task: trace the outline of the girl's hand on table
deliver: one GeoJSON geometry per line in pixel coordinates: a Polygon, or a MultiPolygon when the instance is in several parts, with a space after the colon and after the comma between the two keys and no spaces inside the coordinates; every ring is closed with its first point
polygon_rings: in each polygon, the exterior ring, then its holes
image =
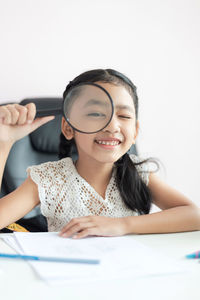
{"type": "Polygon", "coordinates": [[[65,237],[82,238],[89,236],[119,236],[127,234],[126,229],[126,218],[115,218],[100,216],[87,216],[85,217],[81,217],[72,219],[67,225],[65,225],[59,234],[61,237],[65,237]]]}

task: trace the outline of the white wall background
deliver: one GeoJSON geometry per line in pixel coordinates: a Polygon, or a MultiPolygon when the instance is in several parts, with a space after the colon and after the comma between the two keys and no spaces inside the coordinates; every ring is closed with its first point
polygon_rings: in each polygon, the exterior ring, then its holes
{"type": "Polygon", "coordinates": [[[127,74],[137,86],[140,99],[140,111],[139,115],[141,126],[138,142],[139,149],[142,154],[159,157],[165,167],[166,171],[161,173],[167,182],[183,192],[200,206],[199,176],[200,168],[200,123],[199,119],[200,105],[200,0],[97,0],[0,0],[0,103],[8,101],[21,101],[24,97],[43,96],[61,96],[66,84],[81,72],[94,68],[113,68],[127,74]]]}

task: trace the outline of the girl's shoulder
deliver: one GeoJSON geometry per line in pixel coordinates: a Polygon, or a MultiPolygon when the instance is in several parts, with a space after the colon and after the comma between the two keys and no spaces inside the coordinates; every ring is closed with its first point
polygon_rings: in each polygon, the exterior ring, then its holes
{"type": "Polygon", "coordinates": [[[141,166],[142,168],[140,169],[146,168],[148,165],[148,158],[147,158],[133,154],[129,154],[129,156],[132,161],[132,162],[136,164],[136,166],[141,166]]]}
{"type": "Polygon", "coordinates": [[[149,173],[151,172],[151,168],[149,164],[148,159],[134,154],[129,154],[130,159],[131,159],[134,164],[137,171],[142,180],[148,185],[149,181],[149,173]]]}
{"type": "Polygon", "coordinates": [[[28,167],[27,170],[34,169],[38,171],[44,171],[48,173],[50,173],[54,171],[55,170],[65,170],[66,168],[66,166],[71,166],[69,165],[73,164],[71,157],[67,157],[57,161],[50,161],[42,163],[38,165],[33,165],[28,167]]]}
{"type": "Polygon", "coordinates": [[[35,183],[43,186],[47,186],[58,181],[60,182],[60,181],[65,179],[67,175],[67,172],[71,172],[69,171],[72,170],[73,162],[71,158],[67,157],[57,161],[50,161],[37,165],[33,165],[28,167],[26,171],[27,171],[27,173],[35,183]]]}

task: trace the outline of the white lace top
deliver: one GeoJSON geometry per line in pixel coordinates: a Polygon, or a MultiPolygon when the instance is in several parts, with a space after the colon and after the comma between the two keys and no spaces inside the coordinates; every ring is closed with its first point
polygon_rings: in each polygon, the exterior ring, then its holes
{"type": "MultiPolygon", "coordinates": [[[[60,231],[64,225],[65,225],[73,218],[82,216],[95,215],[111,217],[122,217],[135,215],[137,213],[126,207],[117,188],[115,177],[115,167],[113,170],[111,178],[106,190],[105,199],[101,197],[88,182],[79,175],[71,158],[67,157],[58,161],[52,162],[47,162],[36,166],[32,166],[27,169],[27,171],[33,181],[37,184],[38,188],[42,214],[47,217],[48,227],[48,231],[60,231]]],[[[148,167],[147,163],[142,163],[144,164],[136,166],[136,167],[143,181],[148,185],[148,167]]],[[[134,162],[142,161],[139,157],[132,154],[130,156],[134,162]]]]}

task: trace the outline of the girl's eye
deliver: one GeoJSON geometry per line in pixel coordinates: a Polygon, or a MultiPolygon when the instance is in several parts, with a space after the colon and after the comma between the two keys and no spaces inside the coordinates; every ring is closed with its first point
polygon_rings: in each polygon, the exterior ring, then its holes
{"type": "Polygon", "coordinates": [[[90,117],[98,117],[99,119],[99,117],[103,118],[107,116],[106,115],[102,113],[98,112],[93,112],[95,113],[89,113],[85,116],[90,117]]]}
{"type": "Polygon", "coordinates": [[[133,117],[124,115],[119,115],[120,118],[129,119],[131,119],[133,117]]]}

